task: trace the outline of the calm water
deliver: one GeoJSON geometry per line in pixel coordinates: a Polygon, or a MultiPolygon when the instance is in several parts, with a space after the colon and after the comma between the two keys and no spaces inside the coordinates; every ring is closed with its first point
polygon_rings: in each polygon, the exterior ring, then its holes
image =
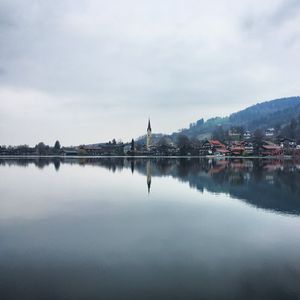
{"type": "Polygon", "coordinates": [[[0,160],[0,299],[44,300],[67,299],[239,299],[300,299],[300,162],[267,160],[156,159],[69,159],[40,159],[0,160]]]}

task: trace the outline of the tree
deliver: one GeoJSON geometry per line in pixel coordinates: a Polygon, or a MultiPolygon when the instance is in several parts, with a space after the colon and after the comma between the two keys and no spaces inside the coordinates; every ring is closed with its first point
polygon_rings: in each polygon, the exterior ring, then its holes
{"type": "Polygon", "coordinates": [[[167,140],[166,136],[163,136],[158,140],[157,145],[160,146],[166,146],[170,143],[168,143],[168,138],[167,140]]]}
{"type": "Polygon", "coordinates": [[[202,126],[204,123],[204,119],[202,118],[203,119],[199,119],[196,123],[197,126],[202,126]]]}
{"type": "Polygon", "coordinates": [[[135,144],[134,139],[132,139],[131,144],[131,151],[134,151],[135,147],[135,144]]]}
{"type": "Polygon", "coordinates": [[[141,151],[142,149],[142,144],[140,143],[136,143],[136,149],[137,151],[141,151]]]}
{"type": "Polygon", "coordinates": [[[57,152],[58,154],[61,148],[60,142],[57,140],[54,145],[54,149],[53,147],[54,153],[56,153],[57,155],[57,152]]]}
{"type": "Polygon", "coordinates": [[[214,130],[212,134],[212,138],[218,140],[222,142],[225,142],[226,138],[226,134],[222,126],[217,126],[214,130]]]}
{"type": "Polygon", "coordinates": [[[191,145],[189,138],[185,135],[181,134],[179,135],[178,135],[177,139],[177,143],[178,147],[180,150],[180,154],[182,155],[186,155],[190,149],[191,145]]]}
{"type": "Polygon", "coordinates": [[[198,138],[194,137],[193,137],[189,140],[191,141],[191,145],[195,148],[197,148],[201,147],[202,143],[201,142],[198,138]]]}
{"type": "Polygon", "coordinates": [[[46,145],[42,142],[41,142],[37,144],[36,147],[35,146],[38,155],[47,155],[49,151],[49,146],[46,145]]]}
{"type": "Polygon", "coordinates": [[[260,129],[256,129],[253,134],[254,150],[255,154],[259,154],[259,150],[263,143],[263,135],[264,137],[262,130],[260,129]]]}

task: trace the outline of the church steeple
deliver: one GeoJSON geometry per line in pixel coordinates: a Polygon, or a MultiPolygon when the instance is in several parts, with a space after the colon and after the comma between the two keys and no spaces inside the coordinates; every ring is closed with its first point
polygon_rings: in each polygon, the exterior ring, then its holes
{"type": "Polygon", "coordinates": [[[148,120],[148,124],[147,131],[152,131],[150,121],[150,117],[148,120]]]}
{"type": "Polygon", "coordinates": [[[146,147],[149,152],[151,146],[152,140],[152,131],[150,121],[150,117],[148,120],[147,134],[146,137],[146,147]]]}

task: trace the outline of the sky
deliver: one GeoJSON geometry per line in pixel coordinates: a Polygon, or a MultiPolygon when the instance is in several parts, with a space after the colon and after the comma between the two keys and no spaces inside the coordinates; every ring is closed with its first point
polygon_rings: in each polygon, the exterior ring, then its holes
{"type": "Polygon", "coordinates": [[[152,0],[83,0],[0,0],[0,144],[14,145],[21,144],[34,145],[41,141],[51,145],[58,139],[62,145],[76,145],[107,141],[114,138],[126,141],[145,134],[149,116],[154,133],[171,133],[201,118],[205,119],[216,116],[224,116],[256,103],[277,98],[300,95],[300,0],[294,0],[152,0]]]}

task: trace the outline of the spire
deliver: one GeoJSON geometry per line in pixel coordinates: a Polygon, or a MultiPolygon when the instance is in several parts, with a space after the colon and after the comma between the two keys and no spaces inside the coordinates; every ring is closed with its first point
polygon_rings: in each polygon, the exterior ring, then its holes
{"type": "Polygon", "coordinates": [[[149,152],[151,146],[152,140],[151,135],[152,137],[152,131],[150,122],[150,118],[149,117],[148,124],[148,125],[146,137],[146,147],[149,152]]]}
{"type": "Polygon", "coordinates": [[[147,131],[153,131],[151,130],[150,117],[148,120],[148,126],[147,131]]]}

